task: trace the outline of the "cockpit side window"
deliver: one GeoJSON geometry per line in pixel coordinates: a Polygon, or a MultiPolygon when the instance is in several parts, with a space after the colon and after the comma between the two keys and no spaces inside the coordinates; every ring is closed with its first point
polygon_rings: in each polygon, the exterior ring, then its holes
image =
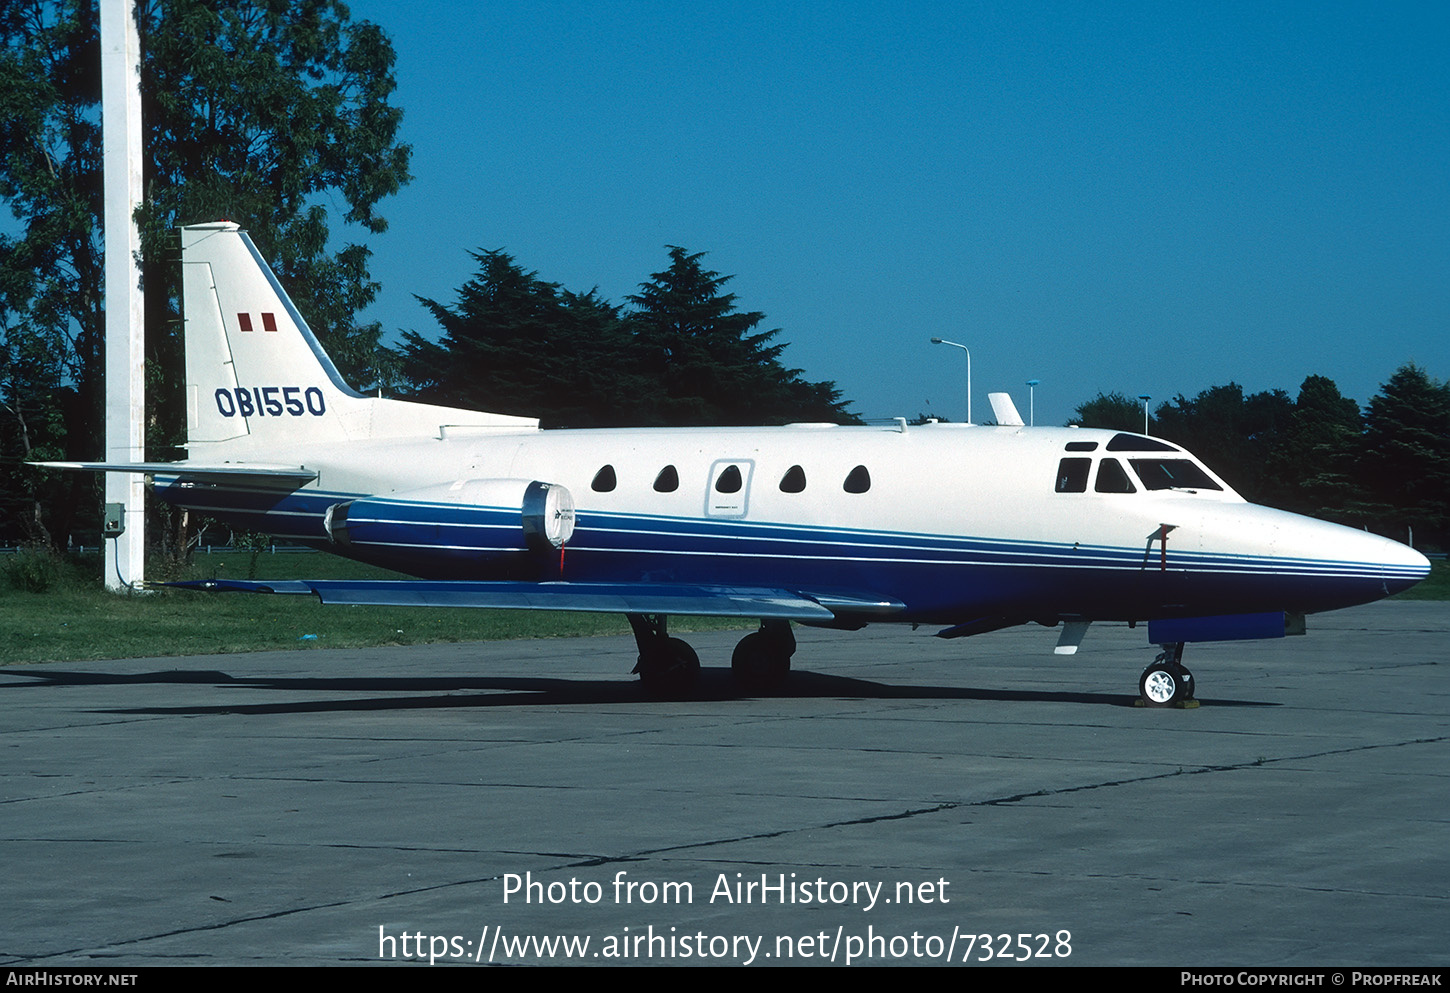
{"type": "Polygon", "coordinates": [[[1055,491],[1059,493],[1078,493],[1086,491],[1091,462],[1090,458],[1064,458],[1060,461],[1056,478],[1055,491]]]}
{"type": "Polygon", "coordinates": [[[1151,491],[1177,488],[1221,491],[1222,487],[1210,477],[1195,463],[1186,459],[1144,459],[1129,459],[1130,464],[1146,489],[1151,491]]]}
{"type": "Polygon", "coordinates": [[[1136,489],[1130,480],[1127,474],[1117,459],[1105,458],[1100,463],[1095,485],[1095,491],[1101,493],[1134,493],[1136,489]]]}

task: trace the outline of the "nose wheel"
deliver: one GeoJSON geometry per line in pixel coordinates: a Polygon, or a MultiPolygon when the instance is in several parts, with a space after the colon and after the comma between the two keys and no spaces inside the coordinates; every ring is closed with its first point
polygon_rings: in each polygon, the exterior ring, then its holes
{"type": "Polygon", "coordinates": [[[1181,662],[1183,642],[1163,646],[1164,650],[1143,672],[1139,680],[1140,705],[1148,707],[1194,706],[1194,679],[1192,674],[1181,662]]]}

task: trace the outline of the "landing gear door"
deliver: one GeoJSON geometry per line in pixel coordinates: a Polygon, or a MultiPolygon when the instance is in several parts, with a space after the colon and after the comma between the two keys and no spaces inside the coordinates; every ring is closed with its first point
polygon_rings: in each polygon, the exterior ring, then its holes
{"type": "Polygon", "coordinates": [[[717,460],[711,467],[709,488],[706,495],[706,515],[713,517],[744,517],[748,509],[748,496],[754,464],[752,460],[717,460]]]}

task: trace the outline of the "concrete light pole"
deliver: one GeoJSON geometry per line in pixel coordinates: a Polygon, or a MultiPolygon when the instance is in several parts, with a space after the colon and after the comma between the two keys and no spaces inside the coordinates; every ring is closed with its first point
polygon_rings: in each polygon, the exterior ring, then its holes
{"type": "MultiPolygon", "coordinates": [[[[140,49],[132,0],[100,0],[103,161],[105,341],[105,459],[109,462],[144,462],[144,307],[136,258],[141,244],[134,216],[142,197],[142,143],[140,87],[140,49]]],[[[140,473],[106,473],[104,535],[111,540],[105,550],[105,583],[110,589],[130,588],[143,582],[145,545],[144,478],[140,473]]]]}

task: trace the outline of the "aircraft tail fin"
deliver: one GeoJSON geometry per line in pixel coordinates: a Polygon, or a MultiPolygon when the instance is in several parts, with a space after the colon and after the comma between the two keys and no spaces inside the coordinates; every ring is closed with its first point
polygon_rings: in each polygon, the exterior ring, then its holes
{"type": "Polygon", "coordinates": [[[363,396],[348,386],[249,238],[235,223],[219,222],[182,228],[182,247],[189,447],[216,445],[226,449],[415,436],[442,437],[446,428],[457,426],[527,430],[537,427],[537,420],[363,396]]]}
{"type": "Polygon", "coordinates": [[[1002,392],[989,393],[989,400],[992,407],[996,423],[1000,426],[1026,426],[1009,394],[1002,392]]]}

